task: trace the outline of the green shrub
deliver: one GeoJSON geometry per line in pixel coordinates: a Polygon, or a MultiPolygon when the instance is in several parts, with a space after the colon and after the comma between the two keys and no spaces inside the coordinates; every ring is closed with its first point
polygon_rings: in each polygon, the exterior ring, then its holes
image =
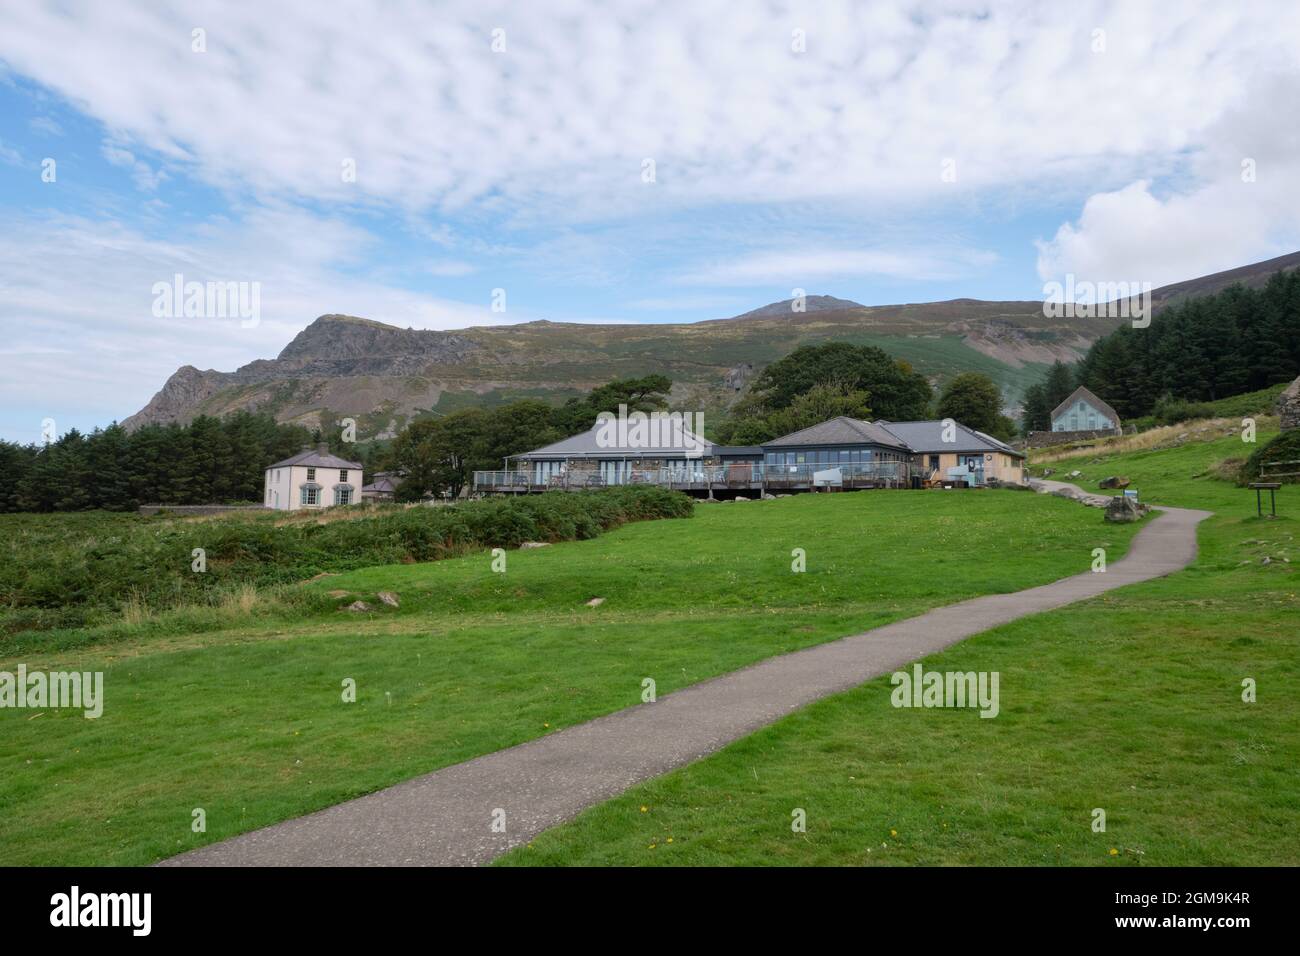
{"type": "Polygon", "coordinates": [[[1300,464],[1289,464],[1265,468],[1266,463],[1277,462],[1300,462],[1300,428],[1282,433],[1269,442],[1258,448],[1246,461],[1241,470],[1238,480],[1240,484],[1263,480],[1268,481],[1275,480],[1290,483],[1300,481],[1300,476],[1281,478],[1271,477],[1279,472],[1300,472],[1300,464]],[[1264,469],[1268,471],[1270,476],[1261,478],[1261,473],[1264,469]]]}
{"type": "Polygon", "coordinates": [[[1214,404],[1206,402],[1189,402],[1181,399],[1165,398],[1158,401],[1153,409],[1152,416],[1156,425],[1171,425],[1186,421],[1216,417],[1218,412],[1214,404]]]}
{"type": "Polygon", "coordinates": [[[491,547],[516,547],[526,541],[584,540],[630,521],[691,516],[694,504],[686,494],[656,487],[620,487],[610,489],[477,500],[436,507],[381,506],[372,513],[319,522],[320,515],[286,517],[284,513],[249,513],[201,521],[100,513],[0,516],[0,606],[4,606],[3,632],[86,625],[126,607],[150,609],[221,604],[241,583],[260,587],[297,583],[317,574],[390,563],[430,561],[491,547]],[[205,550],[207,573],[192,572],[193,550],[205,550]]]}

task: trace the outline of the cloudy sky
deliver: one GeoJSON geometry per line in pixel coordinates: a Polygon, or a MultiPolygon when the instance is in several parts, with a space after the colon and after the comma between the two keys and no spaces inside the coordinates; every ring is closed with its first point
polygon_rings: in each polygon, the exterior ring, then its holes
{"type": "Polygon", "coordinates": [[[426,329],[533,320],[673,322],[730,316],[806,289],[875,304],[960,297],[1038,299],[1048,279],[1171,282],[1300,249],[1300,22],[1292,2],[1221,2],[917,3],[618,0],[303,2],[4,0],[0,23],[0,438],[36,441],[44,418],[84,430],[136,412],[180,364],[226,370],[275,354],[316,315],[338,311],[426,329]],[[260,321],[155,316],[153,286],[180,273],[186,280],[260,283],[260,321]],[[493,289],[505,290],[505,312],[492,312],[493,289]]]}

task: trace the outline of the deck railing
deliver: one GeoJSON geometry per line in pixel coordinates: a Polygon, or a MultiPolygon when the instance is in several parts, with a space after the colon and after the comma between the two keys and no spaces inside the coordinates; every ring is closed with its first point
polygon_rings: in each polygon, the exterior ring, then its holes
{"type": "Polygon", "coordinates": [[[691,464],[653,468],[630,468],[610,474],[585,470],[566,471],[539,477],[529,470],[475,471],[473,477],[473,490],[487,492],[520,492],[544,489],[576,490],[614,485],[652,485],[681,488],[773,487],[814,487],[815,473],[836,470],[840,472],[840,485],[847,487],[874,485],[899,486],[909,483],[912,471],[908,462],[856,462],[858,463],[777,465],[758,463],[730,463],[718,465],[691,464]]]}

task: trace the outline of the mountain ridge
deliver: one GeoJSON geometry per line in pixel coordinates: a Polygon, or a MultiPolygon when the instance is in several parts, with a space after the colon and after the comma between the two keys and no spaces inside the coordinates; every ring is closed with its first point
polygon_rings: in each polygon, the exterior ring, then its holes
{"type": "MultiPolygon", "coordinates": [[[[230,373],[182,365],[143,409],[121,422],[129,429],[156,422],[187,422],[200,414],[222,415],[241,409],[270,411],[278,420],[317,426],[346,415],[358,421],[358,438],[388,437],[413,417],[529,397],[563,401],[615,378],[661,373],[674,379],[673,402],[717,412],[731,403],[759,369],[800,345],[835,339],[877,345],[907,361],[937,384],[963,371],[985,371],[1009,393],[1017,393],[1054,360],[1076,361],[1096,339],[1118,326],[1123,319],[1046,317],[1040,300],[993,301],[963,298],[934,302],[868,306],[831,296],[806,296],[804,312],[790,312],[790,299],[772,303],[730,318],[663,324],[564,323],[546,320],[446,331],[403,328],[365,317],[323,314],[295,335],[275,359],[257,359],[230,373]]],[[[1300,265],[1300,252],[1153,290],[1156,307],[1216,290],[1236,281],[1257,286],[1276,270],[1300,265]]]]}

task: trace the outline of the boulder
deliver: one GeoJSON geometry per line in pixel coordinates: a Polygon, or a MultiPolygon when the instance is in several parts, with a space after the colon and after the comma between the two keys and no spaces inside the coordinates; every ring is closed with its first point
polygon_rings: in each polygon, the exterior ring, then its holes
{"type": "Polygon", "coordinates": [[[602,597],[594,597],[585,603],[587,607],[597,607],[604,603],[605,599],[602,597]]]}
{"type": "Polygon", "coordinates": [[[1115,496],[1106,507],[1104,519],[1110,522],[1131,522],[1139,520],[1142,516],[1142,510],[1137,502],[1125,496],[1115,496]]]}
{"type": "Polygon", "coordinates": [[[1099,487],[1105,489],[1122,489],[1127,487],[1130,483],[1130,478],[1122,476],[1109,476],[1099,482],[1099,487]]]}
{"type": "Polygon", "coordinates": [[[358,600],[347,606],[346,610],[354,612],[366,612],[371,610],[370,606],[365,602],[361,600],[358,600]]]}
{"type": "Polygon", "coordinates": [[[520,546],[520,550],[529,549],[543,548],[551,545],[545,542],[523,542],[520,546]]]}
{"type": "Polygon", "coordinates": [[[385,605],[396,608],[400,606],[398,595],[390,591],[381,591],[377,593],[377,598],[385,605]]]}

